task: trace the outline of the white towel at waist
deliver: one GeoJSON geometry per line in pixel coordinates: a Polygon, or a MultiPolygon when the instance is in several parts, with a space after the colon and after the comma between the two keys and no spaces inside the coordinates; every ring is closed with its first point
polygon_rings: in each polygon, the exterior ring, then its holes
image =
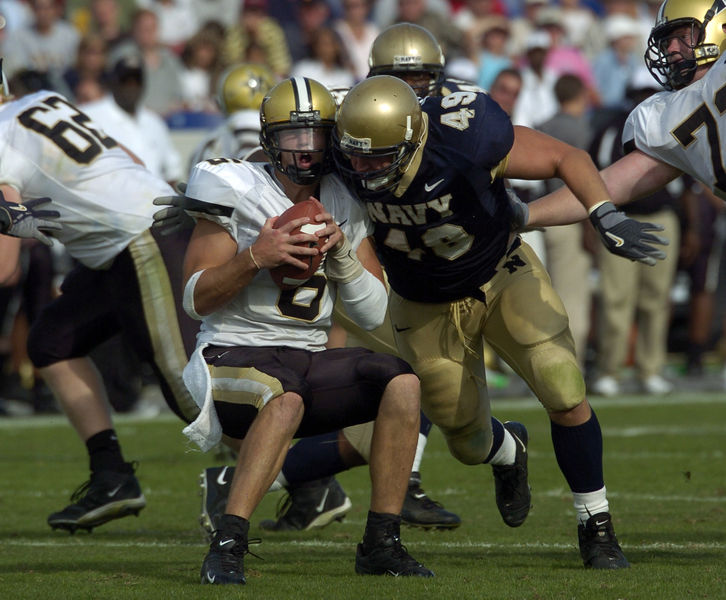
{"type": "Polygon", "coordinates": [[[201,410],[197,418],[190,424],[184,428],[183,432],[189,439],[195,443],[205,452],[214,447],[221,441],[222,433],[222,428],[216,413],[212,396],[211,378],[208,366],[202,353],[207,344],[200,344],[195,350],[183,372],[183,379],[194,400],[201,410]]]}

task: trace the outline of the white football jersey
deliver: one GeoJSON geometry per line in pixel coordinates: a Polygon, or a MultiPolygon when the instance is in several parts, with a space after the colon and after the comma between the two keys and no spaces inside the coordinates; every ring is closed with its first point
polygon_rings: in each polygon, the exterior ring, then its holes
{"type": "Polygon", "coordinates": [[[90,268],[103,268],[136,237],[151,226],[154,212],[159,209],[151,203],[155,197],[174,193],[171,187],[138,164],[94,123],[60,94],[42,91],[0,106],[0,184],[7,184],[16,189],[24,200],[48,196],[53,200],[51,207],[60,213],[61,230],[53,234],[65,247],[71,256],[90,268]]]}
{"type": "Polygon", "coordinates": [[[656,93],[636,107],[628,117],[623,133],[623,143],[626,149],[630,144],[650,156],[684,171],[708,186],[721,198],[726,199],[726,171],[724,165],[726,154],[726,56],[722,56],[701,79],[678,91],[667,91],[656,93]]]}
{"type": "MultiPolygon", "coordinates": [[[[281,291],[271,278],[269,270],[264,269],[227,305],[203,319],[197,342],[225,346],[287,346],[316,351],[324,349],[336,295],[336,286],[322,275],[323,261],[316,276],[294,290],[281,291]]],[[[211,220],[225,228],[237,243],[238,251],[243,251],[255,242],[266,220],[287,210],[293,205],[272,175],[273,167],[265,163],[254,163],[230,159],[212,159],[197,164],[192,170],[186,191],[188,197],[233,208],[230,216],[197,215],[211,220]]],[[[335,175],[325,175],[321,181],[320,201],[334,217],[355,250],[372,232],[372,225],[364,209],[335,175]]]]}

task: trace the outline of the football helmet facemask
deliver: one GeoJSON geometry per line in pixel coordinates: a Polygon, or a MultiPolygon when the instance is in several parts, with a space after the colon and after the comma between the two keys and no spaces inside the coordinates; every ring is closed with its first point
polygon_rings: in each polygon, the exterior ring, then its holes
{"type": "Polygon", "coordinates": [[[304,77],[293,77],[279,83],[271,89],[264,99],[260,108],[260,121],[261,125],[260,142],[265,153],[276,168],[296,184],[307,185],[314,183],[324,174],[331,171],[330,149],[330,132],[335,125],[336,103],[331,93],[320,82],[304,77]]]}
{"type": "Polygon", "coordinates": [[[438,94],[444,79],[444,70],[445,60],[441,47],[434,36],[426,29],[418,25],[410,23],[398,23],[387,28],[377,36],[372,45],[369,57],[369,76],[382,75],[390,75],[405,79],[420,98],[438,94]]]}
{"type": "Polygon", "coordinates": [[[230,67],[220,75],[217,86],[217,101],[223,113],[227,116],[241,110],[258,110],[266,94],[276,83],[275,77],[269,69],[262,65],[247,63],[241,63],[230,67]]]}
{"type": "Polygon", "coordinates": [[[333,136],[333,157],[340,176],[364,199],[395,189],[408,167],[426,132],[426,124],[417,95],[407,83],[393,76],[382,75],[367,78],[351,88],[340,106],[333,136]],[[373,170],[357,171],[350,160],[357,158],[378,159],[386,165],[373,170]]]}
{"type": "Polygon", "coordinates": [[[655,79],[667,89],[680,89],[690,84],[698,67],[715,62],[726,48],[726,34],[723,27],[726,23],[726,9],[721,1],[705,0],[665,0],[659,8],[655,24],[649,37],[645,58],[646,65],[655,79]],[[691,26],[692,54],[684,57],[679,53],[669,53],[668,48],[674,30],[684,26],[691,26]]]}
{"type": "Polygon", "coordinates": [[[0,56],[0,105],[13,99],[13,97],[10,93],[8,82],[4,71],[2,65],[4,59],[0,56]]]}

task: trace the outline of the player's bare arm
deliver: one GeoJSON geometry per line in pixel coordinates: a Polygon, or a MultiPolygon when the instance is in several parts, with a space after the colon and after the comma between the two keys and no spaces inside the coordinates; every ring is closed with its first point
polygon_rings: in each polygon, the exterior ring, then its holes
{"type": "Polygon", "coordinates": [[[505,174],[507,178],[524,179],[545,179],[556,177],[561,178],[582,204],[587,208],[609,198],[608,190],[596,167],[587,153],[538,131],[526,127],[514,126],[515,137],[505,174]]]}
{"type": "MultiPolygon", "coordinates": [[[[600,172],[607,187],[611,201],[618,206],[653,193],[680,175],[681,171],[636,149],[600,172]]],[[[587,218],[587,211],[572,192],[566,186],[529,204],[529,219],[526,225],[530,227],[542,227],[574,223],[587,218]]]]}
{"type": "Polygon", "coordinates": [[[200,219],[195,228],[185,256],[184,267],[184,285],[197,272],[204,271],[194,286],[194,308],[198,315],[209,314],[222,307],[239,293],[252,279],[260,269],[267,269],[283,264],[288,264],[304,269],[306,264],[294,255],[312,255],[318,253],[318,249],[294,246],[299,243],[315,241],[315,235],[301,233],[291,235],[292,230],[308,222],[308,218],[296,219],[277,229],[273,228],[275,217],[266,221],[255,243],[245,251],[237,253],[237,244],[223,227],[205,219],[200,219]]]}

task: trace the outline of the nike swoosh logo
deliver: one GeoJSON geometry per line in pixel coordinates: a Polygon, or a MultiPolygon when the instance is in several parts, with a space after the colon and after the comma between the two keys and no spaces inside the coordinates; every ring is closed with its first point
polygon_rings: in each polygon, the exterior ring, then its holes
{"type": "Polygon", "coordinates": [[[513,434],[512,435],[512,436],[519,445],[521,446],[523,453],[526,453],[527,451],[526,447],[522,441],[521,441],[517,435],[513,434]]]}
{"type": "Polygon", "coordinates": [[[323,511],[325,504],[327,498],[329,493],[329,488],[326,488],[321,501],[315,508],[318,513],[320,513],[323,511]]]}
{"type": "Polygon", "coordinates": [[[431,191],[444,181],[444,179],[443,178],[430,185],[428,184],[423,185],[426,192],[430,192],[431,191]]]}
{"type": "Polygon", "coordinates": [[[405,327],[399,328],[399,327],[394,325],[394,329],[398,332],[403,332],[408,330],[412,328],[410,327],[405,327]]]}
{"type": "Polygon", "coordinates": [[[216,576],[215,575],[211,575],[208,571],[206,574],[207,579],[209,583],[214,583],[216,578],[216,576]]]}
{"type": "Polygon", "coordinates": [[[227,471],[228,468],[229,467],[225,466],[220,473],[217,478],[216,482],[221,486],[225,485],[227,482],[225,478],[225,475],[227,471]]]}
{"type": "Polygon", "coordinates": [[[228,539],[226,540],[222,541],[217,544],[221,547],[234,542],[234,539],[228,539]]]}
{"type": "Polygon", "coordinates": [[[600,526],[605,525],[609,522],[606,520],[605,521],[599,522],[600,521],[595,521],[595,525],[599,527],[600,526]]]}
{"type": "Polygon", "coordinates": [[[615,235],[610,232],[606,232],[606,236],[608,237],[615,242],[615,247],[620,247],[624,245],[624,239],[620,237],[615,235]]]}
{"type": "Polygon", "coordinates": [[[123,484],[117,485],[114,489],[107,493],[108,497],[112,497],[113,496],[119,491],[123,484]]]}

